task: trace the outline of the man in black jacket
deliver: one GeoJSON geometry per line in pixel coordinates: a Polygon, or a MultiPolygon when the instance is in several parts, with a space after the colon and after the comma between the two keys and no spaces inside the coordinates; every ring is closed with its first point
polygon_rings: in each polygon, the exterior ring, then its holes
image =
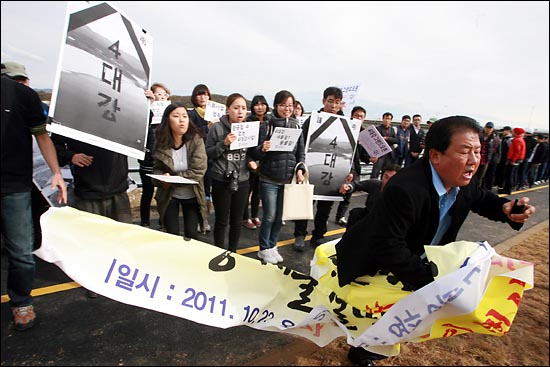
{"type": "MultiPolygon", "coordinates": [[[[511,214],[513,203],[479,186],[474,176],[479,166],[481,145],[479,138],[480,128],[475,120],[462,116],[453,116],[439,120],[432,125],[426,136],[426,155],[410,166],[400,170],[387,184],[373,211],[347,231],[336,246],[339,285],[344,286],[363,274],[373,276],[382,270],[394,274],[408,290],[416,290],[435,280],[432,269],[425,259],[424,245],[443,245],[455,241],[460,228],[470,211],[492,220],[507,223],[518,231],[536,209],[529,204],[529,198],[523,197],[518,201],[524,210],[518,214],[511,214]]],[[[349,356],[355,363],[367,365],[380,356],[360,348],[352,348],[349,356]]]]}
{"type": "MultiPolygon", "coordinates": [[[[80,210],[104,216],[122,222],[132,224],[131,207],[127,193],[128,185],[128,161],[127,156],[73,139],[54,134],[52,138],[61,167],[69,163],[74,179],[75,207],[80,210]]],[[[87,290],[87,296],[91,298],[97,297],[97,293],[87,290]]]]}

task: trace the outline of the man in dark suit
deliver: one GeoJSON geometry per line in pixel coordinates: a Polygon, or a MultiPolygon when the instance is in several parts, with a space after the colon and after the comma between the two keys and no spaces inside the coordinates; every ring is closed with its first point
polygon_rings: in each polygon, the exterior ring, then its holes
{"type": "MultiPolygon", "coordinates": [[[[523,197],[518,201],[524,210],[518,214],[511,214],[513,203],[479,186],[474,176],[479,166],[481,145],[479,139],[480,127],[474,119],[462,116],[453,116],[439,120],[433,124],[426,136],[426,154],[412,165],[402,169],[388,182],[374,210],[347,231],[336,246],[339,285],[344,286],[360,276],[377,274],[380,270],[390,272],[398,278],[407,290],[417,290],[434,280],[432,269],[425,259],[424,245],[443,245],[455,241],[460,228],[470,211],[492,220],[507,223],[518,231],[536,209],[529,204],[529,198],[523,197]]],[[[352,348],[348,357],[355,363],[361,365],[372,365],[372,360],[383,358],[362,348],[352,348]]]]}

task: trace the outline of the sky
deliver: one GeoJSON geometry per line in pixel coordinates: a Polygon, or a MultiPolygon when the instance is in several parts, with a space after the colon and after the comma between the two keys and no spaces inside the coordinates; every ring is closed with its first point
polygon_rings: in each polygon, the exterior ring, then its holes
{"type": "MultiPolygon", "coordinates": [[[[174,95],[190,95],[195,84],[205,83],[212,93],[226,95],[237,92],[251,100],[256,93],[264,95],[272,107],[273,96],[280,90],[290,90],[308,111],[321,109],[324,89],[331,86],[361,85],[356,104],[365,107],[368,120],[380,120],[383,112],[391,112],[396,123],[405,115],[421,114],[425,120],[453,115],[468,115],[482,124],[492,120],[497,128],[507,125],[549,132],[549,2],[506,1],[468,2],[299,2],[216,2],[110,1],[113,6],[148,32],[153,38],[151,81],[165,83],[174,95]]],[[[64,32],[67,2],[1,1],[1,61],[17,61],[27,66],[32,88],[53,89],[64,32]]]]}

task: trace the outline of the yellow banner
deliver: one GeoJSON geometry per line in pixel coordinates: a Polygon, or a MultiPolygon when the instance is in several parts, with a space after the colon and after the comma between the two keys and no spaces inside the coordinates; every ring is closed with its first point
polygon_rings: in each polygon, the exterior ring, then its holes
{"type": "Polygon", "coordinates": [[[280,265],[272,265],[195,240],[186,241],[181,237],[134,225],[117,222],[105,217],[65,207],[49,209],[41,218],[43,243],[35,254],[44,260],[55,264],[74,280],[86,288],[117,301],[165,313],[207,325],[223,328],[244,325],[257,329],[289,333],[307,338],[322,347],[340,336],[347,336],[348,343],[388,355],[398,354],[400,342],[425,340],[469,332],[481,332],[492,335],[502,335],[509,330],[524,290],[533,286],[533,264],[501,257],[486,243],[458,242],[444,246],[430,248],[427,252],[435,261],[442,275],[425,287],[413,293],[401,290],[401,284],[393,281],[391,276],[364,277],[342,288],[337,285],[336,268],[332,260],[336,240],[318,247],[312,262],[311,276],[280,265]],[[454,259],[448,265],[444,259],[454,259]]]}

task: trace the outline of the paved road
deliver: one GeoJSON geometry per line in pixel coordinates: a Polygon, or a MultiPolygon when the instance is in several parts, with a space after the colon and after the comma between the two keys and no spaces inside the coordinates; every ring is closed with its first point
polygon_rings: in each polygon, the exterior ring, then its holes
{"type": "MultiPolygon", "coordinates": [[[[83,289],[66,286],[73,281],[55,266],[37,258],[37,266],[35,307],[38,315],[37,325],[28,331],[18,332],[14,329],[9,306],[5,301],[7,260],[3,254],[1,260],[2,273],[1,338],[1,365],[8,365],[240,365],[260,363],[267,355],[284,350],[291,354],[298,338],[286,334],[256,330],[245,326],[223,329],[203,325],[165,314],[120,303],[104,297],[88,300],[83,289]]],[[[503,224],[496,224],[472,213],[467,219],[459,235],[459,239],[472,241],[487,240],[490,244],[496,245],[519,234],[503,224]]],[[[309,262],[313,254],[313,248],[306,245],[306,251],[300,254],[292,250],[294,224],[288,222],[280,234],[280,252],[285,260],[283,265],[304,273],[309,273],[309,262]]],[[[538,211],[524,227],[524,230],[548,219],[548,185],[542,185],[524,192],[513,193],[511,198],[528,195],[538,211]]],[[[239,253],[257,259],[257,242],[258,231],[243,228],[239,253]]],[[[336,203],[331,212],[328,235],[330,239],[338,238],[345,230],[334,222],[336,203]]],[[[357,195],[352,198],[351,208],[363,205],[365,196],[357,195]]],[[[210,244],[213,238],[211,232],[200,239],[210,244]]],[[[215,222],[211,213],[210,222],[215,222]]],[[[312,221],[307,228],[311,231],[312,221]]]]}

